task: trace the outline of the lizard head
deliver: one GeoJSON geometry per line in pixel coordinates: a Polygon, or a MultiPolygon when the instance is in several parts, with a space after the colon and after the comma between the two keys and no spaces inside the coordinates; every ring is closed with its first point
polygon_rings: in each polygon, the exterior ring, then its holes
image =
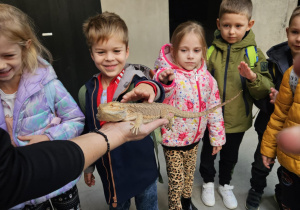
{"type": "Polygon", "coordinates": [[[123,104],[119,102],[111,102],[104,104],[100,104],[100,106],[98,108],[98,112],[96,116],[99,121],[114,122],[116,122],[121,121],[125,119],[127,114],[127,110],[125,106],[123,106],[123,104]]]}

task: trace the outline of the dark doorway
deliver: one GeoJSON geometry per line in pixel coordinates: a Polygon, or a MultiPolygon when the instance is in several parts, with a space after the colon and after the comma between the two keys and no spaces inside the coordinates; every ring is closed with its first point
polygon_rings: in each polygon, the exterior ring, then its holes
{"type": "Polygon", "coordinates": [[[209,0],[211,1],[203,0],[169,0],[169,15],[170,37],[177,26],[181,23],[186,21],[191,20],[197,21],[201,23],[205,30],[207,44],[209,47],[213,39],[213,34],[217,27],[216,24],[216,20],[218,17],[219,7],[222,0],[209,0]]]}
{"type": "Polygon", "coordinates": [[[35,24],[37,34],[43,45],[49,49],[54,58],[53,66],[59,78],[77,102],[78,100],[78,90],[93,74],[98,72],[90,56],[82,30],[82,24],[87,18],[101,12],[101,7],[100,0],[32,0],[28,1],[12,0],[3,0],[0,2],[14,5],[30,16],[33,20],[35,24]],[[52,36],[42,36],[42,33],[52,33],[52,36]]]}

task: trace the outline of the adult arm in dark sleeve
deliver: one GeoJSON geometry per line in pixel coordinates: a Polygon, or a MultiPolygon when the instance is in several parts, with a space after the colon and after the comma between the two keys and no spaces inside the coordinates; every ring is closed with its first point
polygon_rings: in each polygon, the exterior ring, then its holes
{"type": "MultiPolygon", "coordinates": [[[[89,133],[75,138],[69,141],[61,141],[43,142],[22,147],[16,148],[11,145],[10,137],[7,132],[0,128],[0,209],[7,209],[25,201],[47,194],[59,188],[78,177],[82,170],[90,165],[107,152],[107,144],[102,135],[95,133],[89,133]]],[[[137,135],[132,134],[130,130],[132,126],[130,122],[112,123],[107,123],[100,129],[107,137],[109,141],[111,150],[128,141],[142,139],[156,128],[169,122],[165,119],[160,119],[141,126],[140,131],[137,135]]]]}
{"type": "Polygon", "coordinates": [[[70,181],[75,179],[79,176],[83,169],[84,163],[84,158],[83,153],[79,146],[73,142],[69,141],[56,141],[56,143],[48,142],[44,142],[28,146],[15,148],[11,144],[10,138],[7,132],[1,129],[0,130],[0,201],[0,209],[6,209],[14,205],[49,193],[61,187],[70,181]]]}

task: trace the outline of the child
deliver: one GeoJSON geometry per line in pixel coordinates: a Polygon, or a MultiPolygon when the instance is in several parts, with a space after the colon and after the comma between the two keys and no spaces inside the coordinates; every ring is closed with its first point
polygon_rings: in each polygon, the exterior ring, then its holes
{"type": "MultiPolygon", "coordinates": [[[[38,40],[34,32],[29,19],[22,11],[12,6],[4,4],[0,4],[0,94],[1,98],[0,111],[0,127],[8,131],[11,137],[12,144],[17,147],[44,141],[71,139],[81,134],[84,126],[84,116],[74,100],[58,79],[51,65],[42,58],[43,53],[49,56],[51,62],[51,55],[49,51],[44,48],[38,40]]],[[[80,204],[76,184],[78,178],[63,187],[45,196],[24,203],[17,206],[17,208],[34,209],[45,209],[53,204],[52,208],[63,209],[80,209],[80,204]]]]}
{"type": "MultiPolygon", "coordinates": [[[[245,132],[252,126],[252,110],[253,100],[257,100],[267,96],[272,85],[271,78],[267,68],[267,63],[261,50],[257,49],[257,60],[252,69],[249,68],[250,64],[250,60],[246,53],[248,46],[256,47],[256,43],[254,39],[254,34],[251,29],[254,23],[251,19],[252,11],[252,2],[249,0],[223,0],[220,6],[219,17],[217,20],[217,25],[218,29],[215,33],[215,38],[212,44],[215,48],[208,60],[208,69],[217,81],[222,101],[232,97],[243,89],[243,95],[237,98],[234,102],[227,105],[223,108],[226,136],[227,141],[220,152],[219,173],[219,185],[218,190],[222,197],[225,206],[230,209],[237,208],[237,201],[232,191],[233,187],[230,184],[234,167],[238,160],[238,153],[241,142],[245,132]]],[[[217,155],[211,155],[212,148],[206,135],[203,137],[203,146],[201,154],[200,173],[204,181],[201,198],[204,204],[211,207],[215,204],[214,189],[214,177],[216,173],[214,166],[214,161],[217,155]]]]}
{"type": "MultiPolygon", "coordinates": [[[[299,152],[291,151],[290,143],[294,144],[294,146],[299,148],[299,143],[295,142],[291,139],[287,140],[285,143],[283,138],[277,142],[276,139],[277,134],[283,129],[297,125],[300,125],[300,84],[298,80],[294,91],[292,87],[291,74],[294,74],[293,67],[298,68],[294,72],[299,72],[300,56],[294,56],[294,66],[292,66],[284,73],[277,97],[276,98],[274,111],[270,118],[270,120],[264,133],[261,144],[261,151],[263,163],[266,168],[270,169],[270,165],[274,163],[274,159],[277,157],[280,164],[279,177],[279,183],[281,192],[280,195],[280,209],[299,209],[300,201],[299,203],[300,185],[300,157],[299,152]]],[[[298,32],[293,35],[298,37],[297,40],[299,40],[299,36],[298,32]]],[[[298,17],[294,19],[300,19],[298,17]]],[[[292,31],[296,33],[296,30],[292,31]]]]}
{"type": "MultiPolygon", "coordinates": [[[[257,117],[254,125],[258,135],[258,143],[257,148],[254,155],[254,160],[251,171],[252,176],[250,180],[251,185],[251,189],[249,190],[246,202],[246,209],[258,209],[263,193],[263,191],[267,184],[266,178],[268,175],[273,165],[271,165],[269,169],[263,166],[260,150],[262,137],[265,130],[270,117],[274,110],[274,102],[271,98],[271,104],[269,96],[265,100],[261,100],[256,103],[260,111],[257,117]]],[[[300,52],[297,46],[298,42],[297,40],[299,36],[300,32],[300,7],[296,7],[293,12],[291,16],[289,21],[289,25],[286,29],[288,41],[279,44],[274,46],[267,51],[268,59],[268,64],[269,72],[272,73],[273,81],[275,85],[275,89],[272,88],[272,96],[274,91],[279,89],[284,72],[292,65],[293,61],[293,57],[300,52]]],[[[276,185],[276,193],[277,201],[280,202],[279,196],[280,192],[279,185],[276,185]]]]}
{"type": "MultiPolygon", "coordinates": [[[[205,62],[206,58],[206,44],[203,26],[195,22],[189,21],[179,25],[175,30],[171,39],[171,44],[164,45],[161,49],[159,57],[155,64],[156,71],[155,79],[163,84],[166,94],[166,98],[163,103],[169,104],[178,108],[184,111],[197,112],[202,112],[215,106],[220,103],[219,91],[215,80],[207,70],[205,62]]],[[[169,209],[182,209],[186,210],[193,209],[197,209],[191,201],[198,146],[199,142],[203,136],[207,125],[210,132],[210,141],[213,148],[212,155],[216,154],[220,150],[225,142],[225,134],[223,117],[221,107],[206,117],[196,118],[175,118],[173,130],[167,130],[165,126],[161,129],[163,138],[162,144],[167,166],[168,182],[168,201],[169,209]]]]}
{"type": "MultiPolygon", "coordinates": [[[[164,97],[163,88],[157,83],[146,78],[142,71],[137,70],[131,65],[126,63],[129,54],[128,41],[128,30],[124,21],[117,15],[113,13],[105,12],[90,18],[83,24],[83,29],[92,58],[100,72],[99,74],[95,75],[80,89],[79,96],[83,94],[84,98],[80,103],[83,110],[85,110],[86,120],[85,132],[93,131],[100,128],[105,122],[100,122],[96,120],[97,108],[101,103],[107,103],[116,100],[121,100],[121,102],[126,102],[132,100],[145,99],[149,102],[156,101],[161,102],[164,97]]],[[[130,199],[134,196],[137,209],[158,210],[157,191],[157,182],[158,173],[154,151],[154,145],[150,136],[148,136],[141,141],[127,143],[108,153],[96,162],[97,169],[101,177],[107,202],[110,206],[110,209],[129,209],[130,205],[130,199]]],[[[85,181],[88,186],[95,185],[93,170],[85,171],[85,181]]]]}

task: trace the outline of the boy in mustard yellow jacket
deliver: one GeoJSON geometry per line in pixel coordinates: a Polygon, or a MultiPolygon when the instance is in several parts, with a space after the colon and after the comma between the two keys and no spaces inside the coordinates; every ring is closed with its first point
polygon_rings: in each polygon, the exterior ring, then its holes
{"type": "Polygon", "coordinates": [[[284,128],[300,125],[300,85],[297,74],[300,70],[300,57],[298,54],[294,61],[294,66],[292,66],[285,72],[278,94],[275,101],[275,108],[262,138],[261,151],[263,162],[266,168],[270,168],[270,164],[274,164],[274,160],[277,156],[281,171],[280,169],[279,181],[282,192],[280,196],[281,204],[281,209],[299,209],[300,203],[299,199],[300,189],[300,154],[290,150],[289,146],[290,142],[280,140],[278,145],[276,137],[279,132],[284,128]],[[294,71],[294,67],[297,69],[294,71]]]}

